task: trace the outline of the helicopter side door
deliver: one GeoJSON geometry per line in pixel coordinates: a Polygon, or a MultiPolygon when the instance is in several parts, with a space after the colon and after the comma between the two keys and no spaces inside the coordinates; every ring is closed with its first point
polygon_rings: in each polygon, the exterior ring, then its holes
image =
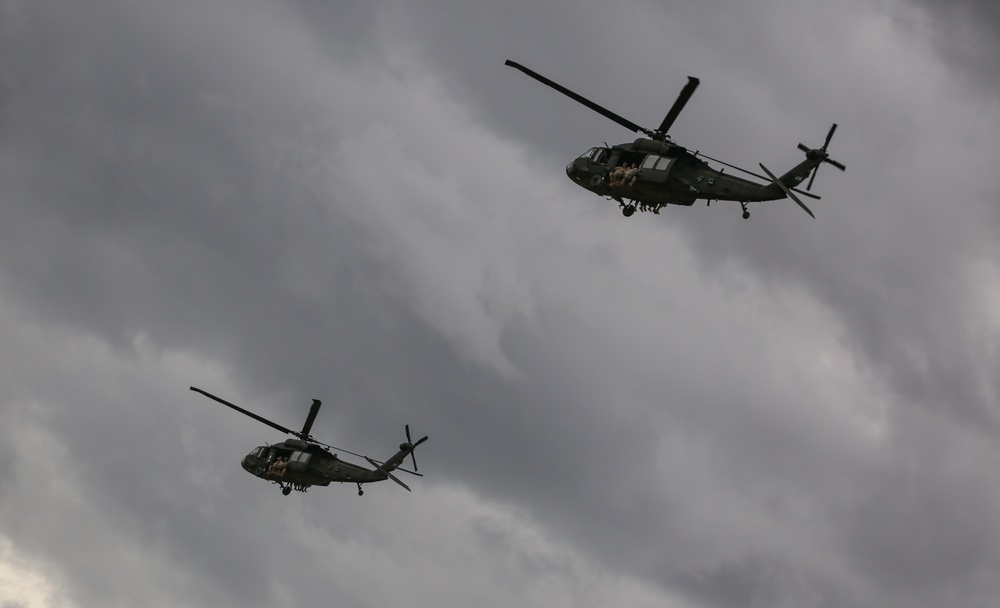
{"type": "Polygon", "coordinates": [[[668,180],[670,172],[676,159],[649,153],[645,158],[640,165],[639,180],[644,182],[648,182],[654,184],[665,184],[668,180]]]}
{"type": "Polygon", "coordinates": [[[292,452],[288,459],[287,469],[291,472],[296,473],[304,473],[308,470],[308,465],[312,455],[311,453],[296,450],[292,452]]]}

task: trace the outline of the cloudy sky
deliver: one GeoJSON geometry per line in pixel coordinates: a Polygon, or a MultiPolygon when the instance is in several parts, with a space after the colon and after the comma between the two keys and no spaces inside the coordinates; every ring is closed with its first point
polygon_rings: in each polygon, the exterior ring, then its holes
{"type": "Polygon", "coordinates": [[[505,607],[994,607],[1000,592],[1000,200],[999,12],[994,2],[921,0],[618,2],[223,0],[133,1],[1,0],[0,19],[0,607],[182,606],[505,607]],[[848,169],[819,171],[814,221],[788,200],[753,205],[747,221],[736,204],[716,203],[623,218],[617,206],[571,184],[564,165],[592,145],[630,141],[635,135],[502,64],[517,60],[644,126],[657,126],[690,74],[703,82],[671,132],[681,144],[740,165],[784,171],[802,159],[797,142],[819,147],[832,122],[840,125],[829,150],[848,169]],[[238,466],[244,453],[281,435],[187,390],[193,384],[295,429],[313,398],[324,400],[314,436],[383,459],[403,440],[403,424],[431,438],[417,453],[422,478],[409,478],[412,494],[390,483],[371,486],[362,498],[348,484],[287,496],[238,466]]]}

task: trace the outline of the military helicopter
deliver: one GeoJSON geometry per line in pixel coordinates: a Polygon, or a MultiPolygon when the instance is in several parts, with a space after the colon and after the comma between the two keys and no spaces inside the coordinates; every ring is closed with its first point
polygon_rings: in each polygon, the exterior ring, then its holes
{"type": "Polygon", "coordinates": [[[844,171],[846,166],[828,157],[827,148],[837,127],[834,122],[822,147],[813,149],[799,143],[797,147],[805,153],[806,159],[778,178],[761,163],[765,176],[684,148],[669,138],[668,131],[700,83],[698,78],[688,76],[688,81],[658,128],[654,130],[641,127],[543,76],[511,60],[506,60],[505,65],[513,67],[630,130],[647,136],[630,143],[592,148],[568,165],[566,171],[569,178],[585,189],[618,202],[624,216],[629,218],[638,209],[657,213],[667,205],[692,206],[697,199],[733,201],[740,202],[744,219],[750,218],[747,203],[790,198],[815,219],[814,214],[797,195],[820,199],[810,192],[819,164],[826,163],[844,171]],[[703,158],[769,182],[761,184],[711,168],[703,158]],[[805,191],[796,188],[807,176],[809,180],[805,191]]]}
{"type": "Polygon", "coordinates": [[[363,494],[362,484],[371,483],[390,479],[409,491],[409,487],[391,473],[396,469],[419,476],[413,452],[417,446],[429,439],[426,435],[415,442],[411,440],[409,426],[405,426],[407,441],[399,445],[399,451],[384,462],[378,461],[363,455],[315,441],[309,433],[321,405],[321,401],[314,400],[301,431],[294,431],[193,386],[190,389],[278,430],[295,437],[274,445],[259,446],[244,457],[241,464],[246,471],[280,486],[282,493],[287,496],[294,490],[304,492],[312,485],[327,486],[332,482],[357,483],[359,497],[363,494]],[[375,469],[370,469],[344,461],[328,449],[337,450],[367,460],[375,469]],[[400,467],[408,454],[414,463],[412,471],[400,467]]]}

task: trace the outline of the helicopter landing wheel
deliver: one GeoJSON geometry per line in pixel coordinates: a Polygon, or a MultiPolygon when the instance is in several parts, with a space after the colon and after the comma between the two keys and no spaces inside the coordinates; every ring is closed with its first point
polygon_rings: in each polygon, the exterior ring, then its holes
{"type": "Polygon", "coordinates": [[[630,217],[635,213],[636,208],[634,204],[630,204],[623,207],[622,212],[625,217],[630,217]]]}
{"type": "Polygon", "coordinates": [[[751,216],[750,215],[748,211],[744,211],[742,215],[743,219],[747,219],[751,216]]]}
{"type": "Polygon", "coordinates": [[[359,496],[363,496],[364,492],[362,488],[360,483],[356,485],[358,485],[358,494],[359,496]]]}
{"type": "Polygon", "coordinates": [[[282,494],[286,496],[290,494],[292,490],[292,486],[283,486],[281,492],[282,490],[282,494]]]}

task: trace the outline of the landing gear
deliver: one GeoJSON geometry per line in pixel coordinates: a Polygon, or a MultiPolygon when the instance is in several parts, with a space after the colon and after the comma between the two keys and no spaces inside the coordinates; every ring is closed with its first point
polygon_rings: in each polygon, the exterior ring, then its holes
{"type": "Polygon", "coordinates": [[[282,494],[286,496],[290,494],[292,490],[292,486],[283,486],[281,492],[282,490],[282,494]]]}
{"type": "Polygon", "coordinates": [[[750,215],[748,209],[747,211],[747,206],[746,202],[740,202],[743,210],[742,218],[744,219],[748,219],[750,215]]]}
{"type": "Polygon", "coordinates": [[[626,204],[621,198],[617,197],[609,197],[616,201],[617,201],[622,212],[625,217],[631,217],[635,213],[636,209],[635,203],[626,204]]]}
{"type": "Polygon", "coordinates": [[[360,483],[357,484],[358,488],[358,494],[359,496],[363,496],[364,492],[360,483]]]}

